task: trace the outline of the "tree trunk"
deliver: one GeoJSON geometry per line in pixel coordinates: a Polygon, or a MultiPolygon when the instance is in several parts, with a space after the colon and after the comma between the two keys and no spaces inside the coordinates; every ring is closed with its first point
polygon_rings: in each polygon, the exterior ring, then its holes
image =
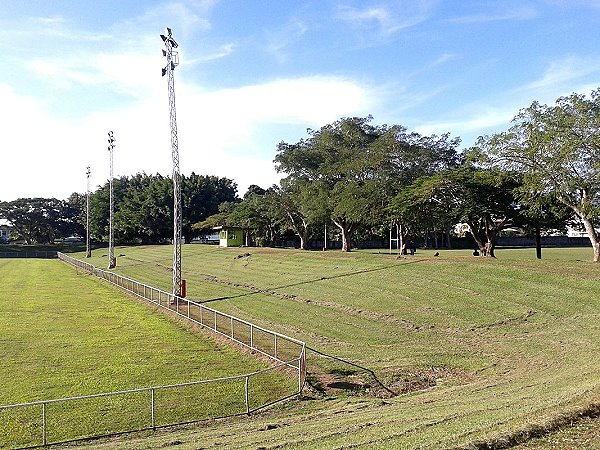
{"type": "Polygon", "coordinates": [[[308,247],[308,229],[309,227],[307,222],[303,218],[301,224],[297,224],[293,216],[288,210],[287,215],[290,220],[291,226],[293,230],[300,239],[300,248],[305,251],[308,247]]]}
{"type": "Polygon", "coordinates": [[[576,209],[576,212],[579,216],[585,228],[591,243],[593,250],[593,262],[600,262],[600,241],[597,233],[593,225],[589,219],[581,214],[579,214],[576,209]]]}
{"type": "Polygon", "coordinates": [[[486,245],[483,241],[474,227],[472,223],[468,222],[467,223],[468,227],[469,225],[469,231],[474,240],[478,247],[480,255],[483,256],[487,256],[487,250],[486,245]]]}
{"type": "Polygon", "coordinates": [[[542,259],[541,235],[541,233],[540,226],[536,226],[535,231],[536,252],[536,258],[538,259],[542,259]]]}
{"type": "Polygon", "coordinates": [[[351,252],[351,239],[352,225],[344,221],[338,221],[340,222],[334,220],[334,224],[340,229],[342,237],[342,252],[351,252]]]}

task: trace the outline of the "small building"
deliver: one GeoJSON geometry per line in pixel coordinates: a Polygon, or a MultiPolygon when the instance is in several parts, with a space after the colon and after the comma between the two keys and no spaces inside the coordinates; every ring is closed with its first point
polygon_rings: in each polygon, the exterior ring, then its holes
{"type": "Polygon", "coordinates": [[[243,229],[236,227],[230,227],[224,226],[222,227],[217,227],[213,228],[214,231],[218,231],[219,237],[219,247],[238,247],[243,245],[243,229]]]}
{"type": "Polygon", "coordinates": [[[0,243],[8,243],[10,238],[9,237],[11,227],[10,223],[6,220],[4,219],[0,219],[0,243]]]}

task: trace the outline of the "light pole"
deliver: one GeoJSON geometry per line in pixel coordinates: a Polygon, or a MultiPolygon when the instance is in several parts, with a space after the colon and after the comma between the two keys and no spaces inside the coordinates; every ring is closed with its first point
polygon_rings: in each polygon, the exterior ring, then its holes
{"type": "Polygon", "coordinates": [[[89,207],[90,193],[90,176],[91,172],[89,166],[87,166],[86,177],[87,175],[87,183],[86,206],[86,258],[91,258],[90,234],[90,211],[89,207]]]}
{"type": "Polygon", "coordinates": [[[110,158],[109,185],[109,248],[108,259],[109,257],[108,269],[113,269],[116,265],[116,260],[114,254],[114,228],[113,224],[114,220],[114,209],[113,186],[113,152],[115,145],[115,140],[113,131],[108,131],[108,147],[110,158]]]}
{"type": "Polygon", "coordinates": [[[179,163],[178,140],[175,102],[174,79],[174,69],[179,64],[178,54],[172,50],[179,46],[172,36],[172,30],[167,27],[166,33],[160,35],[165,45],[165,49],[162,51],[167,60],[167,64],[162,70],[162,76],[167,75],[168,83],[168,90],[170,113],[170,124],[173,168],[172,173],[174,192],[174,223],[173,254],[173,296],[185,297],[185,280],[182,280],[181,253],[182,227],[181,186],[179,163]]]}

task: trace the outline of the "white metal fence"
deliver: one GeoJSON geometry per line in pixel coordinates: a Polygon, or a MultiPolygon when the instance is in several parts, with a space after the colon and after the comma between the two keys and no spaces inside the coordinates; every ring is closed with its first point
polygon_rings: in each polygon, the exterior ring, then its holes
{"type": "Polygon", "coordinates": [[[153,428],[202,420],[250,413],[301,393],[306,376],[306,347],[304,342],[261,327],[189,300],[184,299],[128,278],[103,270],[59,252],[58,258],[112,283],[139,297],[171,311],[217,334],[270,358],[276,363],[267,369],[245,374],[215,379],[74,397],[0,406],[0,447],[22,448],[85,438],[153,428]],[[275,370],[295,373],[298,380],[271,393],[261,389],[261,377],[267,377],[275,370]]]}
{"type": "MultiPolygon", "coordinates": [[[[278,362],[284,363],[302,356],[305,352],[305,343],[301,341],[274,331],[272,331],[225,313],[220,312],[197,302],[182,298],[137,281],[106,270],[100,269],[88,263],[58,252],[58,258],[112,283],[137,296],[165,309],[170,310],[178,315],[204,327],[208,330],[233,341],[278,362]]],[[[299,376],[299,386],[303,385],[303,375],[302,372],[299,376]]]]}

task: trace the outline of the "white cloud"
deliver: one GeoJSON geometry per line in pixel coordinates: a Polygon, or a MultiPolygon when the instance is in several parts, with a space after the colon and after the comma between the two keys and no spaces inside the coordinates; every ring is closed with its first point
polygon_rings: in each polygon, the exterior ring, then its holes
{"type": "Polygon", "coordinates": [[[341,6],[338,10],[337,17],[353,27],[361,29],[374,30],[382,37],[387,37],[394,34],[400,30],[414,26],[428,19],[435,1],[421,0],[422,1],[400,2],[394,2],[388,5],[369,6],[361,8],[346,6],[341,6]]]}
{"type": "Polygon", "coordinates": [[[538,16],[537,10],[532,5],[519,5],[519,6],[498,12],[495,11],[469,15],[448,19],[448,22],[461,24],[482,23],[501,21],[519,21],[532,19],[538,16]]]}
{"type": "Polygon", "coordinates": [[[287,55],[284,50],[301,38],[308,30],[308,26],[301,20],[293,18],[278,29],[266,32],[266,50],[277,58],[281,62],[285,62],[287,59],[287,55]]]}
{"type": "Polygon", "coordinates": [[[576,80],[580,80],[592,74],[600,74],[600,59],[596,58],[585,58],[573,56],[569,56],[552,62],[548,66],[541,77],[537,80],[524,86],[523,89],[528,90],[541,90],[550,89],[554,90],[562,88],[567,84],[571,84],[576,80]]]}
{"type": "MultiPolygon", "coordinates": [[[[320,126],[342,116],[368,113],[373,105],[372,91],[350,80],[330,77],[282,79],[263,84],[210,92],[203,91],[176,81],[176,95],[181,171],[187,173],[213,174],[234,179],[242,192],[253,183],[267,186],[279,180],[272,163],[277,143],[283,139],[298,139],[305,136],[306,127],[320,126]],[[293,127],[299,135],[290,137],[275,134],[280,128],[293,127]]],[[[117,142],[115,153],[115,175],[129,175],[139,172],[171,174],[171,152],[167,87],[163,83],[148,95],[128,107],[106,112],[92,114],[74,121],[57,119],[35,100],[15,94],[8,86],[0,86],[0,103],[7,106],[0,111],[0,119],[7,130],[12,130],[4,138],[4,147],[9,149],[2,164],[9,168],[0,179],[0,200],[11,200],[19,196],[53,196],[64,198],[74,191],[83,192],[85,188],[85,166],[92,166],[92,187],[104,183],[108,176],[107,132],[113,129],[117,142]]]]}

